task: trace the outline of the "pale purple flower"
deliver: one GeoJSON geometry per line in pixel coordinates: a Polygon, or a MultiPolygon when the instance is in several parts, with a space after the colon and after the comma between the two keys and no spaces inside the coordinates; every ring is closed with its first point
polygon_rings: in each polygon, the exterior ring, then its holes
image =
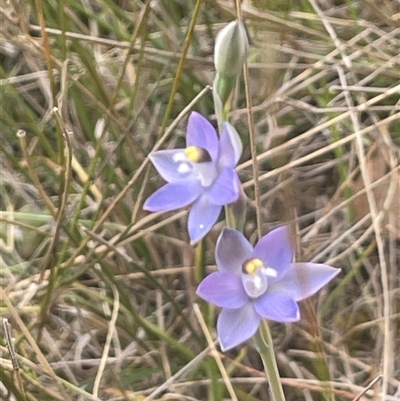
{"type": "Polygon", "coordinates": [[[240,189],[240,182],[235,167],[241,155],[242,145],[236,130],[228,123],[223,124],[223,131],[219,140],[214,127],[200,114],[193,112],[189,117],[186,140],[187,149],[160,150],[150,154],[151,161],[161,176],[167,183],[148,198],[144,205],[144,209],[152,212],[175,210],[193,204],[188,217],[188,230],[192,245],[197,242],[208,233],[217,220],[223,206],[238,200],[240,189]]]}
{"type": "Polygon", "coordinates": [[[312,295],[338,274],[340,270],[324,264],[308,263],[292,263],[293,257],[293,251],[289,236],[289,229],[286,225],[272,231],[260,239],[254,249],[241,232],[231,229],[225,228],[219,237],[216,247],[216,262],[219,270],[207,276],[200,284],[196,293],[205,300],[223,308],[218,318],[217,325],[217,331],[222,350],[227,350],[234,347],[252,337],[259,327],[261,319],[264,318],[280,322],[292,322],[300,319],[299,308],[297,302],[312,295]]]}

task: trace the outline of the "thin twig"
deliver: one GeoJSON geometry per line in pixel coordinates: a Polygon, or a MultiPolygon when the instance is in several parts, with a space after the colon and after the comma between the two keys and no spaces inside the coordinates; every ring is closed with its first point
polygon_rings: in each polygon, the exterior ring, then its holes
{"type": "Polygon", "coordinates": [[[155,399],[161,393],[169,389],[175,382],[175,381],[184,376],[188,372],[202,362],[202,361],[209,353],[210,349],[207,347],[181,369],[170,378],[168,379],[162,384],[149,394],[143,401],[150,401],[155,399]]]}
{"type": "Polygon", "coordinates": [[[61,382],[61,380],[55,373],[33,337],[28,329],[22,320],[14,306],[5,291],[0,287],[0,298],[5,304],[9,312],[13,319],[16,323],[35,353],[38,360],[47,375],[52,378],[52,379],[57,386],[61,395],[63,396],[65,400],[69,400],[70,398],[67,393],[61,382]]]}
{"type": "Polygon", "coordinates": [[[3,318],[3,328],[5,339],[6,344],[9,352],[14,372],[17,382],[19,388],[25,400],[26,399],[26,395],[22,381],[18,361],[14,347],[11,330],[11,326],[7,318],[3,318]]]}
{"type": "Polygon", "coordinates": [[[113,309],[111,317],[109,324],[108,331],[100,363],[94,382],[93,387],[93,396],[97,398],[100,384],[107,362],[111,342],[115,332],[117,318],[119,313],[119,305],[120,303],[119,298],[119,294],[118,290],[112,282],[107,283],[111,286],[113,293],[114,301],[113,305],[113,309]]]}
{"type": "Polygon", "coordinates": [[[199,322],[206,339],[211,351],[211,354],[215,360],[219,369],[230,396],[232,401],[239,401],[236,395],[232,385],[228,374],[221,360],[219,353],[216,348],[213,340],[199,308],[198,304],[194,304],[193,309],[199,322]]]}
{"type": "Polygon", "coordinates": [[[363,395],[364,396],[368,391],[368,390],[372,388],[378,381],[382,379],[382,375],[378,375],[377,377],[372,380],[368,386],[355,397],[352,401],[359,401],[363,395]]]}
{"type": "MultiPolygon", "coordinates": [[[[243,67],[244,83],[246,100],[248,125],[250,142],[252,161],[253,181],[254,185],[256,209],[257,231],[258,238],[261,238],[262,234],[261,219],[261,201],[259,181],[259,174],[257,158],[257,153],[255,136],[254,125],[252,110],[252,101],[250,91],[248,62],[246,60],[243,67]]],[[[241,8],[240,1],[236,0],[236,7],[237,17],[240,22],[242,21],[241,8]]]]}
{"type": "Polygon", "coordinates": [[[27,164],[28,170],[32,180],[41,197],[41,198],[47,207],[51,215],[55,218],[57,214],[57,210],[54,205],[50,199],[47,195],[37,175],[34,167],[32,161],[31,157],[28,151],[27,143],[26,138],[26,131],[22,130],[18,130],[16,134],[20,141],[22,151],[24,155],[25,160],[27,164]]]}
{"type": "Polygon", "coordinates": [[[193,36],[196,25],[197,19],[201,10],[202,0],[197,0],[195,5],[189,26],[186,35],[181,57],[180,57],[170,94],[166,109],[164,113],[164,116],[160,133],[161,137],[162,136],[168,123],[174,102],[175,97],[180,83],[184,68],[184,66],[190,47],[192,43],[193,36]]]}

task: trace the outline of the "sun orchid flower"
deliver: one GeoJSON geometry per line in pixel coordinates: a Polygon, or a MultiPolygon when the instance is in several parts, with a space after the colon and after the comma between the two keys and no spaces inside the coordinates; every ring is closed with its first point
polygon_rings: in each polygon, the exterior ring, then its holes
{"type": "Polygon", "coordinates": [[[150,154],[150,159],[161,176],[167,183],[148,198],[144,205],[144,209],[153,212],[175,210],[193,204],[188,217],[188,230],[192,245],[208,233],[217,220],[223,206],[238,200],[240,189],[240,182],[235,167],[241,155],[242,145],[236,130],[228,123],[224,123],[220,140],[212,125],[200,114],[193,112],[190,116],[188,124],[185,149],[161,150],[150,154]]]}
{"type": "Polygon", "coordinates": [[[225,228],[219,237],[216,247],[216,260],[218,271],[212,273],[201,282],[197,290],[197,294],[206,301],[223,308],[218,318],[217,329],[219,340],[223,351],[230,349],[252,337],[259,327],[262,318],[268,319],[280,322],[292,322],[300,319],[299,308],[297,302],[314,294],[341,271],[325,264],[307,263],[292,263],[293,257],[293,251],[289,236],[289,229],[286,225],[272,231],[260,239],[254,249],[241,232],[231,229],[225,228]]]}

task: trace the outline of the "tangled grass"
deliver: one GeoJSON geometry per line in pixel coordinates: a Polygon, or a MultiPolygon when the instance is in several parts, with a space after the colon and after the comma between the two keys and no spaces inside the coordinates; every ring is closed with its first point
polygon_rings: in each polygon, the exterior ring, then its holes
{"type": "MultiPolygon", "coordinates": [[[[1,278],[0,309],[4,321],[0,339],[0,394],[3,400],[241,400],[245,401],[268,400],[268,386],[258,355],[250,343],[222,355],[215,344],[215,310],[199,301],[194,294],[198,281],[214,267],[214,243],[223,224],[222,218],[200,247],[188,246],[185,212],[149,214],[142,210],[143,200],[162,183],[146,157],[154,149],[182,145],[188,113],[195,109],[213,121],[213,104],[209,88],[214,76],[212,52],[216,31],[235,17],[234,1],[129,0],[10,1],[1,3],[0,222],[1,278]],[[14,365],[6,342],[9,329],[20,370],[14,365]]],[[[260,176],[262,232],[288,221],[296,237],[297,259],[325,262],[342,269],[342,273],[329,287],[303,304],[300,323],[271,325],[287,400],[399,400],[400,394],[400,29],[399,0],[309,0],[273,2],[258,0],[241,5],[252,43],[249,58],[249,79],[260,176]]],[[[241,134],[246,149],[238,169],[248,200],[245,233],[253,243],[256,239],[256,210],[248,132],[248,110],[242,88],[238,88],[231,120],[241,134]]]]}

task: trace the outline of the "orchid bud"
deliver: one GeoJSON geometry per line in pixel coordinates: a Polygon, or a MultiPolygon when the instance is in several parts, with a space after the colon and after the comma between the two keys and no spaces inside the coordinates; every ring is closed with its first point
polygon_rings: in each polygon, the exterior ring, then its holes
{"type": "Polygon", "coordinates": [[[249,46],[246,31],[243,24],[237,20],[231,22],[217,33],[214,54],[214,61],[216,73],[226,78],[231,77],[236,78],[240,76],[247,54],[249,46]]]}
{"type": "Polygon", "coordinates": [[[246,59],[249,46],[246,31],[243,24],[238,21],[232,21],[217,34],[214,52],[214,62],[216,70],[216,76],[213,85],[213,94],[218,122],[220,126],[226,121],[231,107],[231,96],[235,88],[242,69],[246,59]]]}

